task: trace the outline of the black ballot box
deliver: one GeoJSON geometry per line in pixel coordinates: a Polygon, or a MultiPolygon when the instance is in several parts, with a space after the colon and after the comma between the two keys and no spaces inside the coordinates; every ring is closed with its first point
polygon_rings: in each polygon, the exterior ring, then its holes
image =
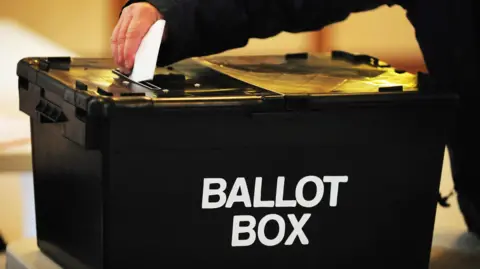
{"type": "Polygon", "coordinates": [[[217,269],[224,268],[314,268],[334,269],[359,268],[428,268],[439,186],[446,143],[456,107],[456,96],[435,90],[427,76],[420,76],[395,69],[373,57],[335,51],[327,54],[304,54],[261,56],[216,56],[189,59],[157,69],[153,80],[137,82],[118,72],[110,59],[66,58],[25,58],[18,63],[20,109],[31,117],[34,186],[38,245],[41,251],[64,268],[85,269],[179,268],[183,266],[217,269]]]}

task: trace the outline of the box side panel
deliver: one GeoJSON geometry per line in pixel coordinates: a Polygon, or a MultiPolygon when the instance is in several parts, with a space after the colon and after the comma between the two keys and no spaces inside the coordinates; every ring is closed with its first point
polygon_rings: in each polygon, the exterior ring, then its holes
{"type": "Polygon", "coordinates": [[[42,124],[37,121],[32,120],[34,183],[38,243],[41,250],[62,266],[69,268],[102,268],[102,215],[103,211],[102,200],[102,154],[98,151],[88,151],[62,136],[62,125],[56,124],[42,124]]]}
{"type": "Polygon", "coordinates": [[[375,109],[374,107],[348,111],[329,111],[283,115],[260,115],[236,121],[219,116],[198,122],[195,118],[178,118],[157,122],[139,121],[117,122],[112,125],[112,154],[108,196],[109,222],[105,239],[109,243],[107,268],[147,267],[152,264],[161,267],[201,264],[211,268],[243,268],[263,266],[279,268],[350,268],[362,266],[373,268],[428,268],[431,241],[445,142],[444,112],[440,109],[375,109]],[[143,139],[132,140],[121,136],[124,126],[134,127],[143,139]],[[207,178],[213,178],[210,192],[204,189],[207,178]],[[279,188],[278,177],[285,177],[284,186],[279,188]],[[218,196],[214,189],[224,186],[225,190],[218,196]],[[330,181],[347,180],[335,186],[330,181]],[[207,193],[213,194],[210,200],[203,200],[207,193]],[[292,233],[296,235],[293,242],[288,239],[292,233]],[[297,186],[310,180],[303,188],[297,186]],[[320,200],[310,202],[315,196],[320,200]],[[257,177],[263,177],[261,185],[257,177]],[[316,186],[324,192],[316,192],[316,186]],[[280,231],[278,222],[285,230],[280,231]]]}

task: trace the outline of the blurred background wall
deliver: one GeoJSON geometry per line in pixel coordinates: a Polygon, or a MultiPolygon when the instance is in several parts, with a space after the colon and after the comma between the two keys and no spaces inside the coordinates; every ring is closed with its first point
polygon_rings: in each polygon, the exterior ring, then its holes
{"type": "Polygon", "coordinates": [[[108,52],[109,38],[108,38],[112,23],[113,16],[112,3],[108,0],[83,0],[79,1],[69,0],[16,0],[12,1],[2,0],[0,3],[0,17],[7,18],[18,22],[35,32],[50,39],[59,45],[68,49],[84,55],[99,56],[104,55],[108,52]]]}
{"type": "MultiPolygon", "coordinates": [[[[12,165],[21,153],[25,162],[29,160],[29,137],[28,118],[17,111],[16,62],[25,56],[60,55],[66,54],[87,57],[109,57],[110,53],[109,43],[110,35],[124,0],[18,0],[12,1],[0,0],[0,60],[2,64],[0,75],[0,131],[4,131],[4,136],[0,136],[0,188],[0,231],[9,240],[34,233],[32,211],[33,195],[32,190],[30,166],[18,167],[12,171],[12,165]],[[14,135],[8,134],[12,130],[14,135]]],[[[337,49],[370,54],[397,66],[412,71],[423,69],[422,56],[414,37],[413,29],[405,17],[405,11],[398,7],[391,8],[383,7],[372,11],[353,15],[345,21],[328,27],[319,32],[300,34],[281,34],[276,37],[264,40],[252,40],[247,47],[227,52],[229,54],[263,54],[310,51],[315,52],[337,49]]]]}
{"type": "MultiPolygon", "coordinates": [[[[340,49],[372,54],[383,59],[393,61],[394,64],[416,68],[422,64],[422,57],[414,36],[414,32],[412,27],[405,17],[405,11],[399,7],[390,8],[385,6],[373,11],[355,14],[343,22],[331,26],[319,33],[293,34],[283,34],[267,40],[252,40],[246,48],[230,51],[229,54],[255,54],[268,52],[273,53],[289,51],[323,51],[331,49],[340,49]]],[[[0,17],[8,18],[19,22],[30,29],[50,39],[65,48],[84,56],[109,56],[109,37],[125,0],[88,0],[76,1],[54,0],[15,0],[15,1],[0,1],[0,17]]]]}
{"type": "Polygon", "coordinates": [[[406,17],[406,11],[402,8],[398,6],[391,7],[383,6],[368,12],[352,14],[346,21],[328,27],[330,35],[329,44],[325,45],[331,48],[369,54],[375,56],[384,60],[395,66],[402,67],[413,72],[420,70],[425,71],[422,53],[416,41],[414,29],[406,17]]]}

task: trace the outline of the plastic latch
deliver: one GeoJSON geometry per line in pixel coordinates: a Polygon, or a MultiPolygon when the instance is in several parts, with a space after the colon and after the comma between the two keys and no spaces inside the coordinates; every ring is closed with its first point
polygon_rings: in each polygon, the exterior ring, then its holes
{"type": "Polygon", "coordinates": [[[50,70],[50,66],[49,62],[43,59],[42,58],[39,62],[39,66],[38,64],[40,70],[47,72],[50,70]]]}
{"type": "Polygon", "coordinates": [[[48,62],[53,63],[57,63],[70,64],[71,62],[71,57],[49,57],[47,58],[48,62]]]}
{"type": "Polygon", "coordinates": [[[390,65],[386,64],[382,65],[379,59],[376,58],[368,55],[362,54],[357,55],[343,51],[336,50],[331,52],[332,59],[336,59],[343,60],[350,62],[354,64],[365,64],[370,65],[374,67],[391,67],[390,65]]]}
{"type": "Polygon", "coordinates": [[[397,85],[399,86],[391,86],[381,87],[379,88],[379,92],[403,92],[404,89],[402,85],[397,85]]]}
{"type": "Polygon", "coordinates": [[[87,91],[88,90],[88,86],[82,82],[77,80],[75,85],[76,89],[84,91],[87,91]]]}
{"type": "Polygon", "coordinates": [[[68,70],[70,69],[71,59],[70,57],[47,57],[49,58],[40,59],[39,64],[40,71],[41,70],[47,72],[51,70],[51,69],[62,70],[68,70]]]}
{"type": "Polygon", "coordinates": [[[305,60],[309,58],[309,54],[307,53],[295,53],[291,54],[287,54],[286,53],[285,58],[288,62],[288,60],[305,60]]]}
{"type": "Polygon", "coordinates": [[[113,93],[107,91],[99,87],[97,89],[97,93],[103,96],[113,96],[113,93]]]}

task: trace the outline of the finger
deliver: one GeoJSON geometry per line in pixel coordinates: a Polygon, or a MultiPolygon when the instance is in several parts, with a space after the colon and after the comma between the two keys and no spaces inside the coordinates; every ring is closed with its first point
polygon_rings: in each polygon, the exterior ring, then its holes
{"type": "Polygon", "coordinates": [[[117,57],[118,53],[117,51],[118,39],[118,34],[120,26],[123,20],[123,16],[122,16],[117,23],[112,33],[111,38],[111,48],[112,56],[116,64],[118,65],[118,61],[117,57]]]}
{"type": "Polygon", "coordinates": [[[131,69],[133,67],[136,53],[140,45],[142,40],[145,36],[148,31],[150,24],[139,18],[134,18],[130,24],[129,29],[127,30],[124,50],[125,68],[131,69]]]}
{"type": "Polygon", "coordinates": [[[120,68],[124,67],[124,45],[126,38],[126,33],[128,29],[130,23],[132,19],[132,15],[127,15],[122,22],[120,27],[119,27],[117,48],[117,52],[118,64],[120,68]]]}

